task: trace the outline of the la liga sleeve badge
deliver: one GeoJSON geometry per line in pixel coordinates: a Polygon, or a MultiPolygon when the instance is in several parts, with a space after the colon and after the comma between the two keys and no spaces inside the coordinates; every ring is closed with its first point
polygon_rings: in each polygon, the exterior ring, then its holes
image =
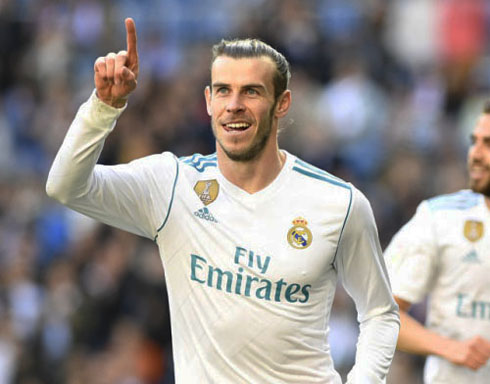
{"type": "Polygon", "coordinates": [[[464,229],[463,231],[465,238],[469,240],[471,242],[475,242],[477,241],[483,236],[484,232],[484,226],[482,222],[481,221],[473,220],[466,220],[464,225],[464,229]]]}
{"type": "Polygon", "coordinates": [[[196,183],[194,187],[195,192],[204,205],[208,205],[215,201],[219,193],[219,185],[216,179],[210,180],[201,180],[196,183]]]}

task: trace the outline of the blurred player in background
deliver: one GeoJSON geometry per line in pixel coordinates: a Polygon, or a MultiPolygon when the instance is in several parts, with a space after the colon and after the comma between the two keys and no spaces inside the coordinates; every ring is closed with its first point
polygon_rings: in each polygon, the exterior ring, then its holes
{"type": "Polygon", "coordinates": [[[205,90],[205,97],[216,141],[216,153],[206,156],[198,154],[180,159],[167,152],[116,166],[95,165],[104,143],[126,105],[129,94],[136,88],[139,70],[135,26],[132,19],[126,19],[127,51],[112,53],[95,61],[95,92],[80,108],[55,159],[47,183],[47,193],[70,207],[103,222],[152,239],[158,244],[164,267],[170,306],[176,383],[313,383],[340,383],[340,377],[333,367],[328,341],[328,320],[338,277],[357,305],[360,332],[355,365],[349,375],[348,383],[383,383],[393,357],[399,326],[397,306],[392,296],[372,212],[368,201],[354,186],[306,163],[278,147],[278,120],[287,114],[291,101],[289,64],[280,53],[258,40],[223,41],[214,46],[210,85],[205,90]]]}
{"type": "Polygon", "coordinates": [[[395,236],[385,252],[390,267],[394,296],[400,307],[401,325],[398,346],[400,350],[416,354],[428,355],[424,373],[424,383],[457,384],[463,383],[490,384],[490,165],[490,101],[485,106],[471,134],[471,145],[468,152],[468,168],[471,190],[463,190],[452,194],[435,197],[420,204],[415,215],[395,236]],[[425,327],[407,313],[412,303],[421,302],[428,295],[427,321],[425,327]]]}

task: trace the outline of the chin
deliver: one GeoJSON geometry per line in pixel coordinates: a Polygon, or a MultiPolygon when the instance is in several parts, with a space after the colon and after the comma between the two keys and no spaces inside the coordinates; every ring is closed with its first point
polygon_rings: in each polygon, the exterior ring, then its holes
{"type": "Polygon", "coordinates": [[[239,162],[247,162],[256,159],[263,152],[267,142],[268,136],[259,141],[252,144],[252,145],[245,148],[232,150],[220,144],[221,147],[228,158],[234,161],[239,162]]]}
{"type": "Polygon", "coordinates": [[[471,182],[470,185],[470,187],[473,192],[479,193],[487,197],[490,197],[490,183],[487,183],[483,185],[479,185],[479,184],[475,182],[471,182]]]}
{"type": "Polygon", "coordinates": [[[246,162],[254,159],[257,155],[254,153],[250,151],[246,151],[240,152],[239,151],[233,152],[229,151],[225,151],[227,157],[234,161],[241,162],[246,162]]]}

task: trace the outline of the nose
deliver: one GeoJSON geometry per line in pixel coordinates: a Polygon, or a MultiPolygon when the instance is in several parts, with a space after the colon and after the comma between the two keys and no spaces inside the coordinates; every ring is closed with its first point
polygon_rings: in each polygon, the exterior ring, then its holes
{"type": "Polygon", "coordinates": [[[228,100],[226,107],[227,112],[234,113],[241,112],[245,110],[245,107],[241,99],[240,95],[231,95],[228,100]]]}
{"type": "Polygon", "coordinates": [[[478,161],[482,159],[483,153],[483,149],[481,143],[478,142],[478,141],[474,141],[476,142],[469,148],[468,155],[468,157],[470,161],[478,161]]]}

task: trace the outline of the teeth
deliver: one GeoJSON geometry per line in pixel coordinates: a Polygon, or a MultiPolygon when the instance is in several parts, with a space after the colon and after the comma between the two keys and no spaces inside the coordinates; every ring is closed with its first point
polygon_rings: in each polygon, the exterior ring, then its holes
{"type": "Polygon", "coordinates": [[[235,129],[239,129],[248,128],[249,126],[249,124],[245,123],[230,123],[225,125],[229,128],[235,129]]]}

